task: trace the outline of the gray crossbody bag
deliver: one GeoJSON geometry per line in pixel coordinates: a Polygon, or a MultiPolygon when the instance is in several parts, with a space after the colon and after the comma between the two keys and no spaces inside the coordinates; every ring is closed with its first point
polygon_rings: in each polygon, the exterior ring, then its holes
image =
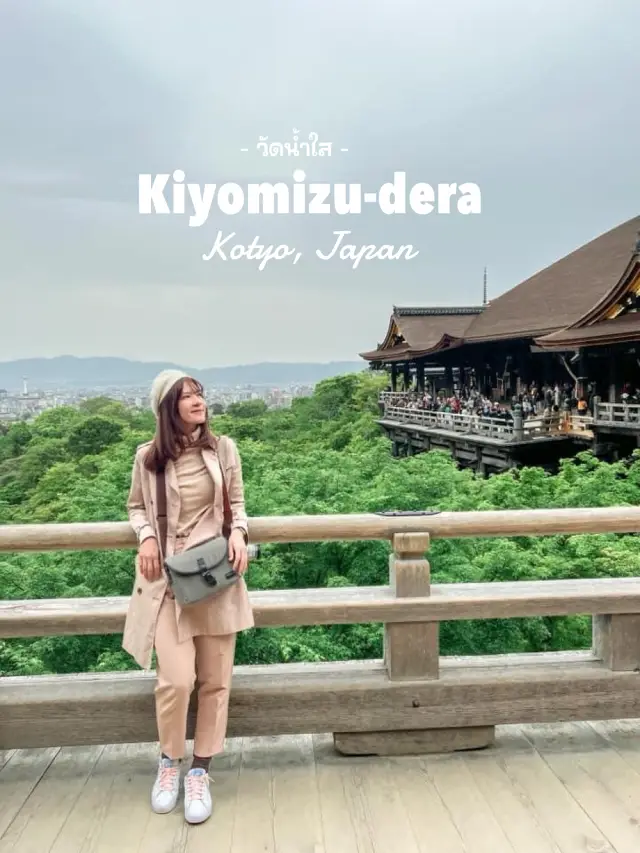
{"type": "Polygon", "coordinates": [[[230,504],[224,474],[221,467],[223,489],[224,519],[222,535],[207,540],[170,557],[165,557],[167,533],[166,484],[164,471],[157,472],[157,515],[164,566],[172,590],[176,600],[181,606],[187,606],[216,596],[238,581],[240,576],[235,570],[228,556],[228,540],[230,535],[232,519],[230,504]]]}

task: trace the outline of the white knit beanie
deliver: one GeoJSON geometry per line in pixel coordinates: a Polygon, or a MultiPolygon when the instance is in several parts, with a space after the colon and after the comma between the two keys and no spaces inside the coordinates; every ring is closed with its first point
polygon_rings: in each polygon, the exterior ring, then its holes
{"type": "Polygon", "coordinates": [[[178,380],[189,377],[184,371],[173,369],[167,369],[159,373],[153,381],[150,392],[150,404],[155,416],[158,417],[159,407],[166,395],[178,380]]]}

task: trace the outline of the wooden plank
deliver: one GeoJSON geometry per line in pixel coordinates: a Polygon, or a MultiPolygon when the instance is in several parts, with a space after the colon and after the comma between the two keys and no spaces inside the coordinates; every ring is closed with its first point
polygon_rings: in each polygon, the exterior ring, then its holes
{"type": "Polygon", "coordinates": [[[506,750],[501,756],[501,763],[515,786],[524,793],[536,815],[539,822],[551,836],[562,853],[584,853],[584,851],[598,851],[598,853],[617,853],[616,849],[598,827],[590,815],[579,803],[540,754],[535,750],[528,753],[506,750]]]}
{"type": "Polygon", "coordinates": [[[611,844],[616,853],[636,853],[640,842],[638,828],[640,824],[640,776],[628,767],[625,763],[588,724],[566,724],[562,726],[526,726],[522,730],[546,763],[581,807],[611,844]]]}
{"type": "MultiPolygon", "coordinates": [[[[383,514],[331,514],[251,517],[248,523],[250,541],[254,543],[287,543],[317,541],[389,539],[396,533],[427,533],[434,538],[455,538],[593,533],[623,533],[640,532],[640,506],[471,511],[467,512],[444,512],[433,515],[387,516],[383,514]]],[[[138,545],[129,522],[117,522],[89,522],[81,523],[5,525],[0,526],[0,552],[63,550],[130,549],[138,545]]]]}
{"type": "MultiPolygon", "coordinates": [[[[3,837],[55,758],[59,751],[57,746],[42,750],[17,750],[3,767],[0,773],[0,839],[3,837]]],[[[0,738],[2,738],[3,728],[0,728],[0,738]]],[[[4,721],[1,713],[0,720],[4,721]]]]}
{"type": "MultiPolygon", "coordinates": [[[[614,720],[591,721],[590,725],[598,736],[602,737],[609,747],[615,751],[624,761],[628,767],[633,769],[636,773],[640,774],[640,720],[629,720],[619,719],[614,720]]],[[[640,791],[640,787],[634,790],[640,791]]]]}
{"type": "Polygon", "coordinates": [[[354,789],[352,774],[352,762],[336,755],[330,735],[312,735],[315,765],[316,782],[320,804],[324,847],[321,853],[331,853],[335,851],[341,853],[373,853],[370,840],[362,837],[364,827],[357,809],[357,793],[354,789]]]}
{"type": "MultiPolygon", "coordinates": [[[[88,797],[83,800],[84,806],[79,805],[70,817],[74,824],[73,841],[79,839],[82,829],[86,830],[86,838],[79,852],[83,853],[87,850],[108,853],[139,853],[151,849],[143,846],[142,842],[152,821],[163,820],[165,828],[164,844],[158,849],[173,853],[184,850],[185,826],[178,809],[171,815],[155,815],[150,808],[150,793],[156,773],[158,752],[156,744],[138,743],[124,746],[113,745],[104,750],[92,777],[96,787],[87,788],[88,797]],[[93,818],[87,826],[86,819],[87,814],[92,814],[93,818]],[[96,802],[96,794],[102,790],[102,797],[96,802]]],[[[59,846],[60,853],[67,853],[69,847],[59,846]]]]}
{"type": "Polygon", "coordinates": [[[268,753],[264,748],[264,739],[243,737],[242,758],[237,789],[237,805],[231,842],[230,853],[244,853],[244,851],[255,850],[264,853],[277,853],[274,835],[274,774],[268,759],[268,753]]]}
{"type": "Polygon", "coordinates": [[[494,748],[486,752],[465,753],[464,761],[476,784],[490,805],[505,835],[516,853],[562,853],[538,818],[536,811],[528,795],[508,774],[504,766],[504,753],[524,752],[531,757],[534,751],[530,743],[523,737],[514,739],[510,727],[499,730],[494,748]]]}
{"type": "MultiPolygon", "coordinates": [[[[541,664],[495,662],[485,658],[486,665],[465,666],[444,660],[438,680],[389,681],[382,662],[361,662],[358,666],[339,663],[235,667],[229,714],[229,736],[375,731],[486,726],[511,723],[593,720],[640,717],[640,673],[616,672],[581,655],[564,655],[555,663],[548,656],[541,664]]],[[[4,678],[0,697],[0,749],[12,748],[151,741],[156,739],[154,700],[155,673],[134,672],[4,678]]],[[[189,725],[192,733],[194,717],[191,713],[189,725]]]]}
{"type": "MultiPolygon", "coordinates": [[[[469,848],[465,847],[451,814],[425,769],[423,763],[415,760],[389,759],[387,765],[387,775],[394,785],[401,799],[408,823],[418,844],[420,853],[469,853],[469,848]]],[[[400,848],[394,847],[389,853],[396,853],[400,848]]]]}
{"type": "Polygon", "coordinates": [[[421,760],[421,766],[446,807],[465,845],[465,849],[474,853],[513,853],[513,849],[483,792],[476,783],[463,758],[457,755],[452,755],[443,760],[436,757],[421,760]]]}
{"type": "MultiPolygon", "coordinates": [[[[383,760],[349,760],[348,789],[353,810],[353,817],[357,832],[358,850],[368,853],[420,853],[418,841],[408,820],[401,796],[388,771],[388,763],[383,760]]],[[[332,853],[331,847],[325,853],[332,853]]]]}
{"type": "Polygon", "coordinates": [[[75,801],[51,847],[40,847],[50,853],[108,853],[126,853],[156,850],[165,853],[182,853],[183,822],[179,814],[155,816],[150,811],[150,793],[155,775],[155,763],[157,759],[157,746],[149,744],[105,746],[75,801]],[[142,843],[142,839],[153,841],[153,828],[162,829],[161,837],[156,836],[156,845],[142,843]]]}
{"type": "MultiPolygon", "coordinates": [[[[447,849],[444,844],[445,838],[436,831],[441,827],[434,821],[426,835],[421,838],[408,814],[405,802],[387,760],[356,757],[342,757],[335,752],[328,737],[315,734],[316,775],[323,820],[324,848],[313,853],[393,853],[400,851],[408,853],[425,853],[432,848],[433,837],[438,839],[438,850],[442,853],[464,853],[463,850],[447,849]]],[[[432,815],[422,781],[413,775],[422,809],[421,814],[432,815]]],[[[302,847],[298,849],[313,852],[311,847],[302,847]]],[[[401,772],[410,768],[405,765],[401,772]]]]}
{"type": "MultiPolygon", "coordinates": [[[[33,819],[27,823],[24,813],[0,842],[0,851],[65,853],[114,852],[198,853],[263,850],[278,853],[394,853],[399,849],[411,853],[499,853],[587,853],[636,853],[640,802],[639,777],[600,735],[594,736],[588,726],[520,727],[501,731],[491,752],[446,757],[432,756],[424,760],[343,758],[334,754],[329,737],[314,735],[314,756],[310,755],[309,738],[261,738],[252,743],[229,742],[229,751],[212,762],[215,809],[212,819],[200,827],[185,827],[180,804],[172,815],[154,816],[148,803],[158,745],[145,744],[131,748],[109,747],[104,750],[65,821],[56,806],[72,797],[66,783],[80,784],[75,775],[54,764],[24,805],[33,819]],[[238,785],[239,754],[243,753],[242,788],[238,785]],[[48,839],[60,823],[60,832],[51,848],[48,839]],[[39,849],[33,845],[40,835],[44,843],[39,849]]],[[[640,756],[638,720],[620,729],[629,749],[640,756]]],[[[612,723],[613,739],[621,724],[612,723]]]]}
{"type": "Polygon", "coordinates": [[[73,807],[88,781],[101,751],[100,747],[63,747],[48,768],[2,837],[0,844],[0,853],[39,853],[50,850],[66,822],[73,807]]]}
{"type": "MultiPolygon", "coordinates": [[[[315,764],[315,758],[312,737],[307,734],[276,741],[272,738],[263,739],[264,760],[269,763],[273,777],[273,836],[277,853],[299,853],[304,850],[324,850],[322,819],[315,764]]],[[[249,844],[238,847],[239,853],[257,848],[249,844]]]]}
{"type": "MultiPolygon", "coordinates": [[[[250,591],[250,596],[257,627],[273,627],[382,622],[437,622],[442,621],[584,614],[640,614],[640,577],[445,584],[431,585],[429,596],[397,599],[391,586],[320,588],[285,590],[250,591]]],[[[125,597],[46,599],[0,601],[0,638],[122,633],[129,599],[125,597]]]]}
{"type": "Polygon", "coordinates": [[[494,744],[495,730],[493,726],[429,729],[405,731],[334,733],[334,742],[336,750],[343,755],[368,755],[391,756],[428,754],[481,749],[494,744]]]}

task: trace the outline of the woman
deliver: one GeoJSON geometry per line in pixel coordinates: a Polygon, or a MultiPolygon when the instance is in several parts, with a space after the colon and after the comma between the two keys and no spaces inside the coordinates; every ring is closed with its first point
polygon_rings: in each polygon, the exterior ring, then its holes
{"type": "Polygon", "coordinates": [[[135,582],[124,629],[123,646],[144,669],[151,669],[152,653],[155,648],[157,677],[155,689],[156,715],[161,753],[150,802],[155,813],[169,813],[176,806],[180,785],[180,768],[185,752],[188,707],[197,676],[198,684],[198,710],[195,728],[193,760],[184,783],[184,813],[188,823],[199,823],[209,818],[212,808],[208,774],[211,757],[223,750],[226,733],[229,695],[237,632],[255,625],[244,578],[247,565],[248,529],[240,458],[234,441],[227,436],[213,437],[208,425],[208,415],[200,383],[180,371],[170,370],[159,373],[151,387],[151,405],[156,418],[155,439],[140,446],[136,453],[128,502],[129,519],[139,541],[135,582]],[[163,566],[156,494],[156,473],[164,468],[166,489],[166,557],[222,533],[224,516],[223,488],[226,483],[231,517],[229,556],[241,579],[216,596],[181,609],[171,592],[163,566]]]}

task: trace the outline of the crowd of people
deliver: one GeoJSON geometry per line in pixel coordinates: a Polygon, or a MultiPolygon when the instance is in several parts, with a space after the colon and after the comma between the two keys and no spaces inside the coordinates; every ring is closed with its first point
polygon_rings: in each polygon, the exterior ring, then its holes
{"type": "Polygon", "coordinates": [[[474,387],[464,387],[454,390],[453,394],[411,391],[394,399],[393,405],[415,410],[472,415],[480,417],[512,421],[515,405],[520,406],[524,420],[557,415],[562,411],[575,411],[579,414],[588,414],[591,408],[591,400],[586,396],[577,397],[573,386],[568,383],[551,385],[533,383],[522,392],[513,396],[509,404],[496,400],[474,387]]]}

